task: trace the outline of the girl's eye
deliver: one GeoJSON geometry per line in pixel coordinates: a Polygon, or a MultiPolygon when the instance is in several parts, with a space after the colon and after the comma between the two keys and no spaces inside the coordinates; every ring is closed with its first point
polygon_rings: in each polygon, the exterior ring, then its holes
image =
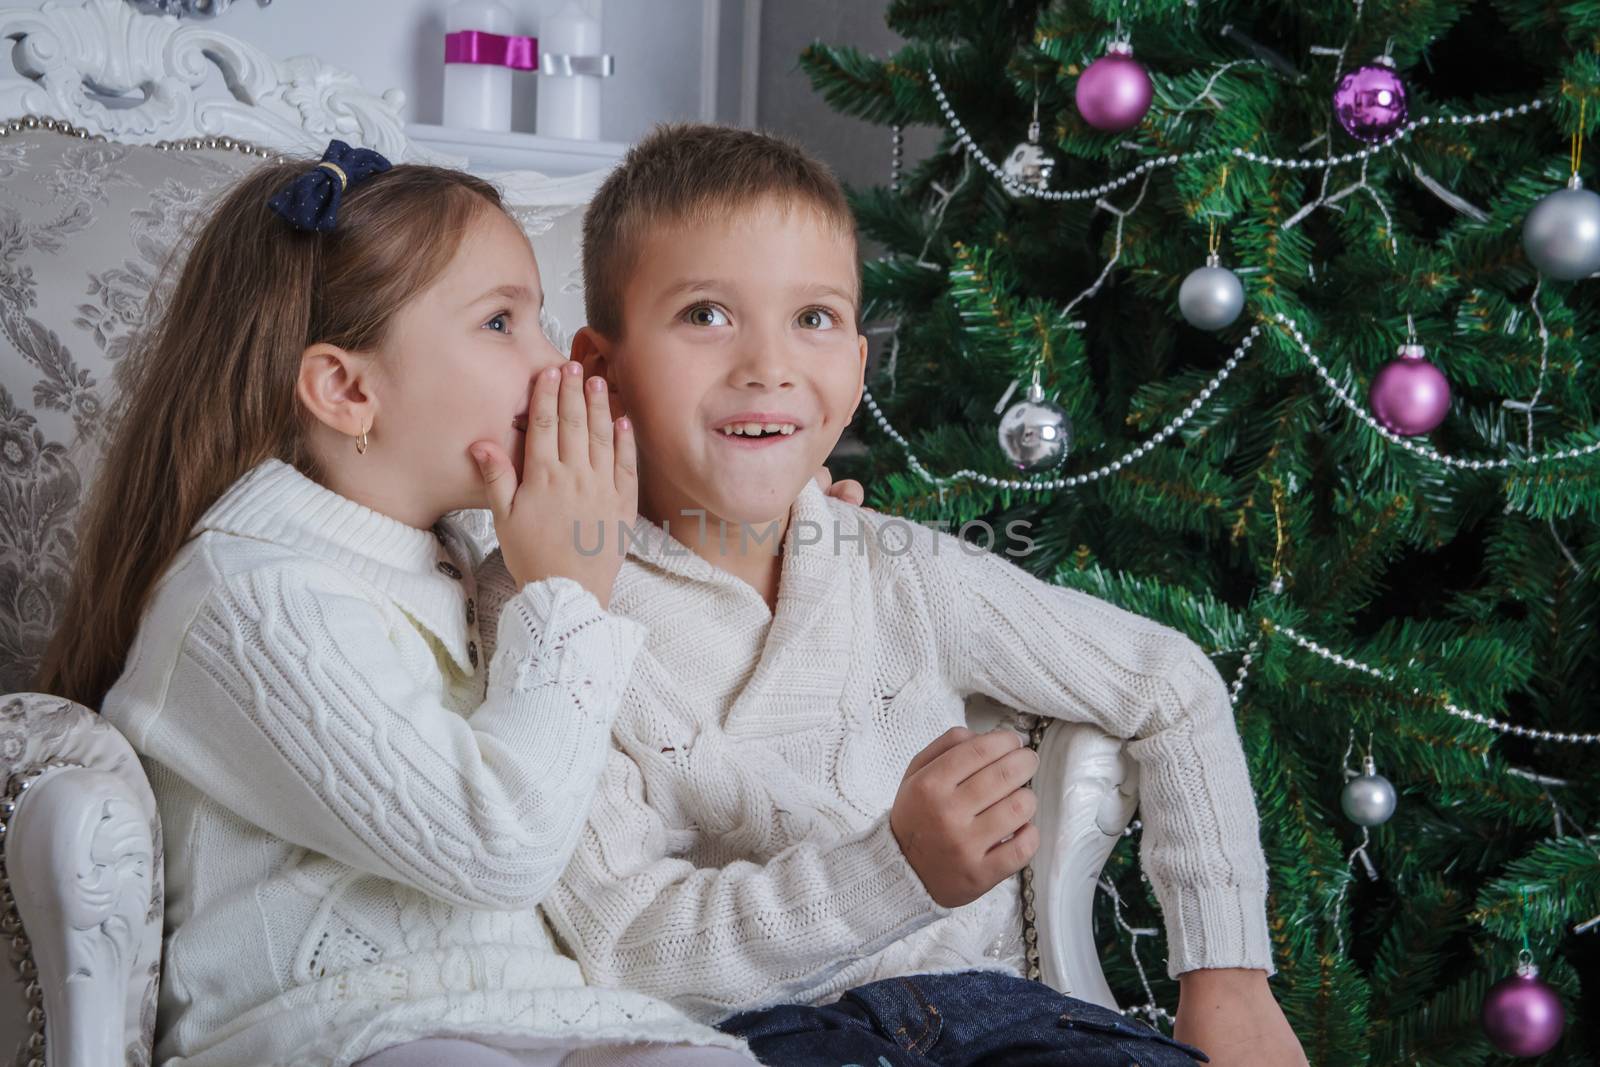
{"type": "Polygon", "coordinates": [[[686,321],[693,325],[705,327],[718,327],[728,325],[728,318],[723,310],[713,305],[707,304],[701,304],[688,309],[684,316],[686,321]]]}
{"type": "Polygon", "coordinates": [[[484,328],[499,332],[505,333],[509,332],[509,324],[510,312],[500,312],[484,324],[484,328]]]}
{"type": "Polygon", "coordinates": [[[797,323],[804,329],[811,330],[828,330],[836,328],[838,324],[836,316],[830,311],[824,308],[816,307],[807,309],[801,312],[797,319],[797,323]]]}

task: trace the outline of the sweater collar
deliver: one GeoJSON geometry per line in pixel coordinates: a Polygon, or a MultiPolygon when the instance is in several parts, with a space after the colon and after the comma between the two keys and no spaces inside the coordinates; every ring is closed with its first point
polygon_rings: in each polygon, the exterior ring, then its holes
{"type": "MultiPolygon", "coordinates": [[[[662,578],[670,576],[705,587],[741,606],[746,600],[767,618],[768,630],[753,671],[730,707],[722,727],[731,734],[777,734],[806,729],[828,720],[834,714],[852,654],[854,622],[849,606],[840,603],[838,586],[846,581],[850,566],[839,556],[864,550],[862,541],[845,539],[872,532],[853,506],[830,500],[814,482],[808,481],[793,503],[783,545],[777,606],[768,617],[765,603],[749,584],[696,554],[660,526],[642,519],[626,554],[631,562],[619,576],[613,607],[632,617],[669,617],[671,606],[686,603],[683,586],[662,578]],[[818,663],[829,664],[822,678],[816,677],[818,663]]],[[[739,625],[737,618],[751,618],[742,611],[719,611],[695,620],[709,628],[703,639],[715,641],[717,625],[739,625]]]]}
{"type": "Polygon", "coordinates": [[[467,602],[474,594],[468,554],[457,532],[444,520],[430,530],[418,529],[349,499],[325,487],[279,459],[267,459],[242,476],[200,518],[190,535],[214,531],[282,545],[324,561],[384,594],[446,649],[457,668],[467,676],[476,672],[467,644],[476,639],[468,620],[467,602]]]}
{"type": "MultiPolygon", "coordinates": [[[[796,561],[803,561],[797,568],[804,576],[832,569],[820,567],[817,557],[832,554],[834,519],[826,496],[814,481],[808,480],[791,507],[782,549],[783,561],[780,584],[786,585],[796,561]],[[805,536],[798,536],[797,530],[806,530],[805,536]]],[[[746,583],[697,554],[667,528],[642,517],[634,525],[626,551],[628,557],[665,573],[701,582],[749,587],[746,583]]],[[[756,544],[753,534],[747,534],[752,551],[772,550],[770,540],[756,544]]],[[[694,529],[698,519],[682,517],[675,525],[680,530],[694,529]]],[[[739,534],[731,529],[727,535],[731,543],[739,534]]]]}

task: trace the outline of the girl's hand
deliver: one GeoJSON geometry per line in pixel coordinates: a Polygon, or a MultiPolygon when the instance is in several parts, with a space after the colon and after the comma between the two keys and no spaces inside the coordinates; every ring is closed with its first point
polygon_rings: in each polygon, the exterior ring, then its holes
{"type": "Polygon", "coordinates": [[[481,472],[505,564],[519,587],[554,575],[579,581],[605,609],[623,559],[621,526],[631,526],[637,517],[637,464],[634,434],[625,416],[613,425],[603,378],[593,377],[585,385],[580,363],[573,362],[541,372],[532,386],[520,482],[510,459],[495,442],[477,441],[469,449],[481,472]]]}
{"type": "Polygon", "coordinates": [[[864,487],[857,480],[847,479],[836,483],[832,481],[831,473],[827,467],[823,465],[813,479],[826,495],[856,506],[861,506],[864,501],[864,487]]]}

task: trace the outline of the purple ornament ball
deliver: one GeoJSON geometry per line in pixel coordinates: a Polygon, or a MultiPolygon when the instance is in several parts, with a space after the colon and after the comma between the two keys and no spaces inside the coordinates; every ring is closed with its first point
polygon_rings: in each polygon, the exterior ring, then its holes
{"type": "Polygon", "coordinates": [[[1368,142],[1376,142],[1387,138],[1406,121],[1408,110],[1405,86],[1392,66],[1376,63],[1360,67],[1346,74],[1338,84],[1333,97],[1333,109],[1342,127],[1353,137],[1368,142]]]}
{"type": "Polygon", "coordinates": [[[1504,1054],[1520,1057],[1539,1056],[1556,1045],[1562,1037],[1565,1021],[1564,1007],[1554,990],[1534,974],[1519,975],[1506,978],[1492,986],[1486,995],[1482,1011],[1482,1026],[1491,1043],[1504,1054]]]}
{"type": "Polygon", "coordinates": [[[1143,66],[1133,59],[1131,50],[1123,50],[1126,46],[1113,45],[1109,53],[1089,65],[1080,76],[1075,87],[1075,100],[1078,110],[1088,124],[1097,129],[1109,132],[1123,131],[1138,125],[1150,106],[1153,96],[1153,86],[1143,66]]]}
{"type": "Polygon", "coordinates": [[[1443,420],[1449,409],[1451,394],[1448,381],[1439,369],[1424,358],[1422,346],[1409,344],[1401,347],[1400,357],[1384,366],[1374,380],[1370,390],[1369,399],[1373,414],[1381,424],[1395,434],[1413,436],[1428,433],[1443,420]]]}

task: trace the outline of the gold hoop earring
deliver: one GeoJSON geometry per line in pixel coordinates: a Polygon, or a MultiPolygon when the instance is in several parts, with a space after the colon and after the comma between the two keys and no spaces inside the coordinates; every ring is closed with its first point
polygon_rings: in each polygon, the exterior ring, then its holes
{"type": "Polygon", "coordinates": [[[356,449],[359,454],[363,454],[367,451],[368,443],[368,429],[364,428],[356,439],[356,449]]]}

